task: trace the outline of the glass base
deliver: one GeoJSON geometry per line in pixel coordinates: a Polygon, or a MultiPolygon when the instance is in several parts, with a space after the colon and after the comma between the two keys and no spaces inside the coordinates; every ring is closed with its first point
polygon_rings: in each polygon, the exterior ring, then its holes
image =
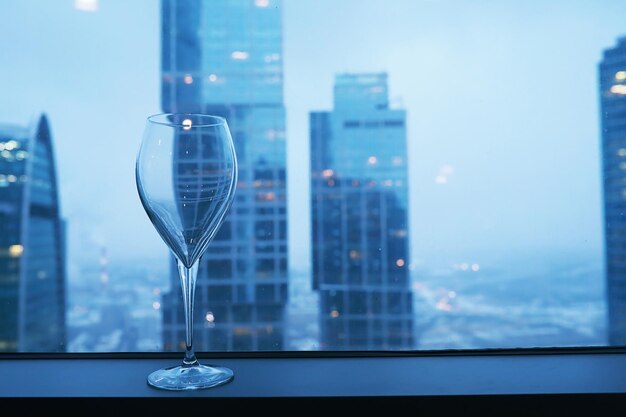
{"type": "Polygon", "coordinates": [[[177,366],[169,368],[161,369],[151,373],[148,377],[148,384],[157,388],[169,390],[191,390],[209,388],[228,383],[233,379],[233,371],[228,368],[202,365],[198,364],[193,366],[177,366]]]}

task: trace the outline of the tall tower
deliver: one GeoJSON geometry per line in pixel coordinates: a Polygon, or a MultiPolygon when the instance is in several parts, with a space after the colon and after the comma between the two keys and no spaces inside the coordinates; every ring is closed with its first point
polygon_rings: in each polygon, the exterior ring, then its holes
{"type": "Polygon", "coordinates": [[[600,91],[602,152],[604,204],[604,228],[605,236],[609,343],[615,345],[626,345],[626,36],[618,40],[617,45],[604,51],[603,58],[599,66],[599,77],[600,91]]]}
{"type": "MultiPolygon", "coordinates": [[[[284,345],[285,312],[288,293],[285,117],[283,100],[282,29],[280,0],[162,0],[162,107],[164,112],[201,112],[225,117],[231,130],[239,163],[239,179],[234,203],[220,231],[201,260],[197,281],[195,311],[195,350],[281,350],[284,345]]],[[[163,298],[164,349],[171,350],[184,349],[184,321],[178,274],[172,261],[172,291],[163,298]]]]}
{"type": "Polygon", "coordinates": [[[65,250],[64,225],[60,213],[52,140],[46,115],[41,115],[30,127],[0,125],[0,318],[0,351],[35,351],[52,352],[65,350],[65,250]]]}
{"type": "Polygon", "coordinates": [[[313,266],[313,288],[320,293],[320,323],[321,345],[323,349],[409,349],[414,348],[412,298],[409,281],[408,200],[405,111],[389,109],[386,73],[336,75],[334,91],[334,109],[330,112],[315,112],[310,114],[313,266]]]}

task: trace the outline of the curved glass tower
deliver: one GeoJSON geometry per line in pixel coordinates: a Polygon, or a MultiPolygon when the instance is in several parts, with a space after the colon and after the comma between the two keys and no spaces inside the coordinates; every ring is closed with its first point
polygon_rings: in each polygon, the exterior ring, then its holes
{"type": "Polygon", "coordinates": [[[52,352],[65,350],[65,264],[63,223],[60,214],[55,165],[49,124],[45,115],[41,115],[30,127],[0,125],[0,318],[0,351],[39,351],[52,352]]]}

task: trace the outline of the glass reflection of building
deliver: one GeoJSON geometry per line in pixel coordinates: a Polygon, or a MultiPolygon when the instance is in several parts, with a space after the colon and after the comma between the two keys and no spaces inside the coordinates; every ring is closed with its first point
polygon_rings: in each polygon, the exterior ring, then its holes
{"type": "Polygon", "coordinates": [[[64,224],[60,217],[55,166],[51,136],[46,116],[42,115],[29,127],[0,125],[0,351],[37,351],[52,352],[65,350],[65,277],[64,224]]]}
{"type": "Polygon", "coordinates": [[[602,141],[603,182],[604,192],[604,223],[606,259],[609,343],[615,345],[626,345],[626,219],[625,215],[626,211],[626,37],[622,37],[615,47],[605,50],[599,69],[602,141]]]}
{"type": "MultiPolygon", "coordinates": [[[[200,112],[222,116],[227,119],[235,143],[239,165],[239,180],[234,203],[221,229],[202,258],[199,268],[195,302],[195,350],[281,350],[284,345],[285,311],[288,291],[286,185],[285,113],[283,104],[281,3],[277,0],[249,1],[201,0],[162,0],[162,107],[165,112],[200,112]]],[[[172,261],[171,279],[173,291],[163,297],[163,326],[164,350],[176,350],[184,347],[184,319],[177,273],[172,261]]]]}
{"type": "Polygon", "coordinates": [[[405,111],[389,108],[387,76],[384,72],[371,74],[340,74],[335,79],[333,111],[310,113],[312,215],[313,287],[320,293],[320,341],[322,349],[410,349],[414,347],[412,299],[408,273],[409,254],[407,208],[408,200],[407,183],[405,111]]]}

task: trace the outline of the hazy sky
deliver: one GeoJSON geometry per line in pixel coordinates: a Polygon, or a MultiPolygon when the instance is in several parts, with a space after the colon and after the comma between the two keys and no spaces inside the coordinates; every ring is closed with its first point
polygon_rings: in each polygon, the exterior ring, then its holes
{"type": "MultiPolygon", "coordinates": [[[[626,34],[626,9],[620,0],[469,1],[423,0],[364,1],[356,0],[283,1],[285,85],[285,102],[287,110],[290,262],[295,268],[309,265],[308,111],[331,109],[333,76],[338,72],[387,71],[393,104],[407,109],[410,175],[410,223],[413,261],[429,265],[476,261],[488,265],[491,259],[523,252],[544,256],[553,252],[573,251],[601,260],[602,240],[597,68],[603,49],[613,46],[617,38],[626,34]]],[[[167,251],[141,207],[134,184],[134,160],[146,116],[160,112],[160,59],[159,2],[155,0],[99,0],[97,11],[79,11],[72,0],[0,0],[0,123],[26,124],[42,110],[49,114],[56,152],[63,215],[68,219],[70,264],[98,259],[100,245],[106,246],[112,262],[159,257],[166,260],[167,251]]]]}

